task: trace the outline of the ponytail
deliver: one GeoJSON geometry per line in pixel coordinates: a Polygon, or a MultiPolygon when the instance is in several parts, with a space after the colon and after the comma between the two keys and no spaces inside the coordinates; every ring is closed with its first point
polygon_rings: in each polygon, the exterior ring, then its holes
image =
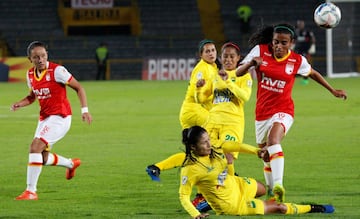
{"type": "Polygon", "coordinates": [[[286,23],[282,23],[272,26],[264,26],[260,28],[251,36],[249,40],[249,44],[250,48],[252,48],[257,45],[262,44],[270,44],[272,41],[274,32],[275,33],[284,33],[289,34],[291,35],[291,39],[294,39],[295,35],[295,28],[291,25],[286,23]]]}

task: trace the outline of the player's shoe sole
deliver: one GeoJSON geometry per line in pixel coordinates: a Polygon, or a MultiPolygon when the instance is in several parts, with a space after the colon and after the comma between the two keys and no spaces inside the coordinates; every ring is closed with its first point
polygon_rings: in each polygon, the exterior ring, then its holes
{"type": "Polygon", "coordinates": [[[25,191],[20,195],[15,198],[15,200],[38,200],[38,197],[36,193],[26,190],[27,191],[25,191]]]}
{"type": "Polygon", "coordinates": [[[72,168],[67,168],[66,171],[66,179],[68,180],[72,179],[75,175],[75,170],[80,166],[81,162],[81,160],[77,158],[74,158],[73,160],[72,158],[73,166],[72,168]]]}
{"type": "Polygon", "coordinates": [[[311,204],[311,209],[309,213],[332,213],[336,210],[335,209],[332,205],[323,205],[311,204]]]}

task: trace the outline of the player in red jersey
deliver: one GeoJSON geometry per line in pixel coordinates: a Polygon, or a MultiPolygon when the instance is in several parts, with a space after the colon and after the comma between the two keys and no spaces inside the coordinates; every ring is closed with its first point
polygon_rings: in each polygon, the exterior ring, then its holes
{"type": "Polygon", "coordinates": [[[27,171],[27,187],[25,191],[15,199],[18,200],[38,200],[37,191],[37,184],[43,165],[49,166],[49,165],[66,167],[66,177],[68,180],[74,177],[76,168],[80,165],[81,161],[77,158],[73,159],[66,158],[51,152],[50,151],[55,143],[65,136],[70,128],[71,122],[71,117],[72,113],[70,104],[67,98],[66,89],[66,85],[74,89],[77,94],[81,104],[82,120],[91,125],[92,117],[88,110],[86,94],[84,89],[76,79],[62,66],[48,61],[48,55],[45,44],[38,41],[31,42],[27,49],[27,54],[30,61],[34,66],[27,73],[27,82],[30,92],[26,97],[12,105],[11,110],[15,111],[22,107],[32,104],[37,98],[40,105],[40,115],[34,138],[30,146],[29,159],[27,171]]]}
{"type": "Polygon", "coordinates": [[[255,123],[257,144],[263,149],[267,149],[269,157],[264,160],[264,173],[266,182],[269,189],[269,194],[274,196],[277,201],[282,202],[284,201],[285,190],[283,186],[284,156],[281,144],[281,141],[285,136],[292,125],[294,116],[294,104],[291,95],[296,75],[307,76],[311,78],[324,87],[336,97],[346,99],[346,91],[334,89],[322,76],[319,72],[313,69],[304,56],[296,53],[290,49],[294,42],[295,32],[294,27],[288,24],[279,24],[261,29],[250,38],[250,42],[252,49],[248,55],[246,56],[237,70],[237,76],[241,76],[249,70],[256,70],[257,83],[256,119],[255,123]]]}

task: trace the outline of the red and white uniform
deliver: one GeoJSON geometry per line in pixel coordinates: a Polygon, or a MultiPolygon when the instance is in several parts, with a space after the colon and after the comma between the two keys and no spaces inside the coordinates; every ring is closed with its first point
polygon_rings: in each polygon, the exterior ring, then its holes
{"type": "Polygon", "coordinates": [[[40,107],[40,118],[35,133],[35,137],[41,139],[49,147],[45,150],[50,150],[55,143],[64,137],[70,128],[71,124],[71,117],[72,113],[70,104],[67,98],[66,91],[66,84],[72,79],[72,75],[62,66],[48,61],[46,70],[44,70],[38,78],[33,67],[27,73],[27,79],[28,85],[39,101],[40,107]]]}
{"type": "Polygon", "coordinates": [[[269,45],[256,45],[245,58],[242,63],[250,62],[253,57],[262,57],[263,61],[261,65],[256,69],[257,81],[258,84],[257,89],[256,116],[256,120],[259,121],[268,119],[278,112],[286,113],[294,117],[294,104],[291,95],[292,90],[295,80],[296,75],[308,76],[311,70],[311,65],[307,62],[306,58],[292,51],[289,51],[288,55],[280,59],[275,58],[269,48],[269,45]]]}
{"type": "Polygon", "coordinates": [[[72,114],[71,107],[66,94],[66,84],[72,79],[72,75],[62,66],[48,61],[46,70],[41,73],[39,77],[36,75],[34,67],[28,70],[27,75],[27,82],[29,87],[35,95],[39,101],[40,107],[40,121],[41,121],[52,115],[58,115],[62,117],[65,117],[72,114]]]}

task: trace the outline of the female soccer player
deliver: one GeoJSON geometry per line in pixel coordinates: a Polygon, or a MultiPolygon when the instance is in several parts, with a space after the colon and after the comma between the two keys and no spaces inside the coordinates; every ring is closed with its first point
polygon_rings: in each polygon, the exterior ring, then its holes
{"type": "MultiPolygon", "coordinates": [[[[209,117],[207,122],[205,128],[215,140],[218,139],[230,141],[236,141],[242,143],[243,141],[245,124],[244,123],[244,104],[250,99],[252,88],[252,79],[249,73],[244,74],[242,77],[236,77],[236,68],[238,65],[241,57],[240,52],[240,48],[235,43],[229,42],[223,45],[221,49],[221,62],[223,67],[209,86],[212,92],[210,93],[206,90],[198,89],[198,93],[199,99],[203,98],[204,99],[212,98],[213,105],[209,112],[209,117]],[[212,130],[218,130],[220,135],[212,135],[212,130]]],[[[233,153],[228,155],[229,171],[230,174],[234,174],[233,159],[237,157],[237,153],[233,153]]]]}
{"type": "Polygon", "coordinates": [[[40,115],[34,138],[30,146],[30,149],[27,172],[27,188],[22,194],[16,197],[16,200],[37,200],[38,196],[36,192],[38,179],[40,175],[43,165],[50,165],[66,167],[66,179],[71,180],[75,175],[75,169],[81,165],[80,159],[69,159],[50,152],[54,144],[62,138],[63,138],[70,128],[71,122],[71,117],[72,113],[70,104],[67,98],[66,89],[66,85],[72,88],[77,93],[81,106],[82,120],[89,124],[93,121],[90,113],[89,113],[85,91],[78,81],[62,66],[48,61],[48,54],[45,43],[37,41],[30,43],[27,49],[27,54],[29,59],[33,66],[27,73],[27,82],[30,92],[26,97],[12,105],[11,110],[15,111],[22,107],[28,106],[38,99],[40,106],[40,115]]]}
{"type": "MultiPolygon", "coordinates": [[[[192,71],[184,100],[181,107],[179,118],[182,129],[197,125],[203,126],[208,119],[209,111],[212,106],[212,99],[210,98],[200,100],[196,94],[198,89],[204,90],[204,92],[211,93],[208,87],[216,74],[218,73],[218,68],[216,63],[217,55],[217,51],[213,40],[205,39],[199,42],[198,49],[200,60],[196,65],[192,71]]],[[[152,179],[156,181],[160,181],[159,175],[161,170],[169,169],[180,166],[183,161],[185,156],[184,153],[177,153],[164,160],[159,162],[154,165],[149,165],[146,169],[147,172],[152,179]]]]}
{"type": "Polygon", "coordinates": [[[345,90],[336,90],[324,79],[318,71],[314,70],[304,57],[296,53],[290,49],[294,42],[295,32],[294,27],[288,24],[278,24],[278,25],[266,27],[260,30],[249,39],[250,43],[253,47],[249,54],[246,56],[237,70],[237,75],[240,76],[247,72],[250,68],[255,68],[257,76],[257,86],[256,119],[255,123],[256,131],[256,140],[259,146],[267,149],[270,157],[269,161],[264,161],[264,172],[266,183],[269,188],[270,196],[272,191],[275,199],[280,202],[284,202],[285,190],[283,186],[284,156],[281,144],[281,141],[286,135],[293,123],[294,113],[294,104],[291,95],[296,75],[305,76],[311,78],[331,92],[336,97],[346,99],[347,97],[345,90]]]}
{"type": "MultiPolygon", "coordinates": [[[[225,144],[234,143],[229,141],[222,143],[221,141],[217,142],[217,146],[212,146],[209,135],[205,129],[199,126],[195,126],[183,130],[182,137],[182,141],[186,149],[186,159],[181,169],[179,196],[180,201],[184,209],[190,214],[192,218],[198,219],[208,217],[209,213],[201,213],[192,205],[190,198],[194,185],[202,193],[216,214],[235,215],[259,215],[275,213],[290,214],[298,214],[318,212],[321,213],[332,213],[335,209],[330,205],[301,205],[290,203],[279,203],[272,201],[265,201],[255,198],[265,194],[266,190],[265,186],[254,179],[245,177],[239,177],[227,174],[227,161],[223,153],[222,148],[225,144]]],[[[231,149],[235,151],[239,149],[240,143],[236,146],[231,149]]],[[[264,151],[260,150],[257,152],[261,153],[264,151]]]]}
{"type": "MultiPolygon", "coordinates": [[[[201,111],[188,110],[187,113],[193,117],[187,117],[179,116],[183,119],[181,124],[184,129],[192,126],[190,125],[196,125],[205,126],[210,133],[212,129],[221,129],[219,139],[241,142],[243,141],[244,129],[244,103],[249,100],[251,95],[252,83],[252,79],[250,74],[246,74],[242,77],[236,77],[235,72],[241,57],[239,48],[235,43],[229,42],[223,45],[221,49],[221,61],[223,68],[220,72],[213,73],[212,79],[210,80],[197,79],[197,88],[190,93],[195,92],[198,101],[201,103],[211,100],[212,102],[211,108],[205,109],[201,111]],[[191,118],[201,118],[201,122],[192,122],[191,118]]],[[[161,173],[159,171],[181,166],[182,163],[185,157],[185,153],[178,153],[154,165],[149,165],[148,170],[153,168],[155,173],[161,173]],[[175,157],[178,158],[175,163],[175,157]]],[[[229,155],[229,167],[231,174],[234,174],[233,161],[233,156],[229,155]]],[[[158,175],[154,176],[153,172],[148,172],[153,180],[159,180],[158,175]]],[[[238,155],[234,152],[235,158],[238,155]]]]}

